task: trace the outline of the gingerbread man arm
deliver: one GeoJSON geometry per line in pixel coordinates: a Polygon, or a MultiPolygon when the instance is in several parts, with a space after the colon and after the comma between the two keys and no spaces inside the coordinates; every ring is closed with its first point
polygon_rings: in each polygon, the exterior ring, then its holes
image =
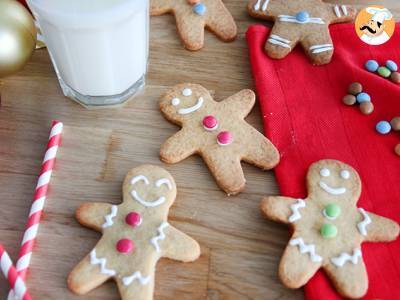
{"type": "Polygon", "coordinates": [[[346,298],[358,299],[364,296],[367,291],[368,287],[368,277],[365,265],[361,257],[355,264],[349,261],[344,264],[345,265],[339,267],[332,264],[328,264],[323,267],[326,273],[339,293],[346,298]]]}
{"type": "Polygon", "coordinates": [[[358,228],[366,234],[365,239],[366,241],[375,242],[386,242],[395,240],[399,234],[399,224],[396,222],[384,217],[379,216],[369,212],[365,212],[369,216],[364,218],[362,222],[358,223],[358,228]],[[365,226],[363,231],[363,223],[364,221],[365,226]]]}
{"type": "Polygon", "coordinates": [[[328,21],[332,24],[336,23],[340,23],[352,21],[355,17],[357,13],[357,11],[354,7],[347,5],[324,3],[326,7],[328,21]]]}
{"type": "Polygon", "coordinates": [[[171,1],[167,0],[151,0],[150,3],[150,14],[153,16],[155,16],[167,13],[171,11],[172,11],[172,5],[171,1]]]}
{"type": "Polygon", "coordinates": [[[168,226],[165,230],[166,239],[161,244],[162,252],[162,256],[167,258],[184,262],[190,262],[196,260],[200,255],[200,246],[195,240],[179,230],[172,226],[168,226]]]}
{"type": "Polygon", "coordinates": [[[85,226],[93,229],[97,231],[101,232],[103,228],[102,227],[106,221],[105,216],[106,216],[112,213],[112,208],[115,206],[107,203],[87,203],[82,205],[77,209],[76,213],[76,217],[79,223],[85,226]]]}
{"type": "Polygon", "coordinates": [[[224,100],[219,104],[223,106],[222,109],[225,112],[229,112],[229,115],[236,115],[244,119],[251,111],[255,104],[255,95],[253,91],[248,89],[240,91],[224,100]]]}
{"type": "Polygon", "coordinates": [[[285,11],[285,5],[288,5],[284,2],[277,1],[271,0],[250,0],[248,4],[247,9],[250,15],[257,18],[262,19],[269,20],[273,20],[279,15],[283,12],[285,11]]]}
{"type": "Polygon", "coordinates": [[[161,160],[167,163],[175,163],[179,162],[196,153],[197,149],[199,149],[198,138],[192,135],[189,129],[183,128],[181,130],[172,136],[161,146],[160,151],[160,156],[161,160]]]}
{"type": "Polygon", "coordinates": [[[222,2],[216,1],[213,5],[217,6],[213,11],[208,17],[206,21],[206,27],[215,34],[223,41],[231,41],[235,39],[237,35],[237,27],[235,22],[231,14],[222,2]]]}
{"type": "Polygon", "coordinates": [[[265,197],[261,202],[260,207],[264,215],[269,219],[279,222],[287,224],[294,222],[301,217],[301,209],[305,207],[305,202],[304,200],[278,196],[271,196],[269,197],[265,197]]]}

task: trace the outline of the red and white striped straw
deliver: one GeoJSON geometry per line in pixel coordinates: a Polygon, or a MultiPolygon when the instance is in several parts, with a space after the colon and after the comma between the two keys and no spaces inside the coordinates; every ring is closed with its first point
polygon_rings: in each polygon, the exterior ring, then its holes
{"type": "Polygon", "coordinates": [[[2,245],[0,243],[0,267],[4,275],[8,281],[15,294],[15,298],[19,300],[30,300],[32,299],[24,282],[22,278],[20,277],[9,256],[2,245]]]}
{"type": "MultiPolygon", "coordinates": [[[[35,243],[42,214],[54,165],[58,148],[61,142],[61,137],[63,128],[63,124],[58,121],[53,121],[48,143],[42,165],[35,192],[26,228],[22,242],[16,267],[17,270],[22,279],[25,279],[28,269],[30,265],[33,247],[35,243]]],[[[15,299],[13,290],[11,290],[8,296],[8,300],[13,300],[15,299]]]]}

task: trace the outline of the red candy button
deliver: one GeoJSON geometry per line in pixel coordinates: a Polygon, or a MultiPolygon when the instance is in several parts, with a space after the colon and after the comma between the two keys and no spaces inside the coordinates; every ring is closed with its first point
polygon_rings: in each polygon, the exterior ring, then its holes
{"type": "Polygon", "coordinates": [[[142,222],[142,219],[139,213],[133,212],[132,212],[127,215],[125,220],[127,224],[133,227],[139,226],[142,222]]]}
{"type": "Polygon", "coordinates": [[[117,242],[116,248],[118,252],[126,254],[132,252],[134,249],[134,245],[133,241],[132,241],[128,239],[122,239],[117,242]]]}
{"type": "Polygon", "coordinates": [[[206,130],[211,131],[217,129],[218,125],[218,123],[217,119],[213,116],[209,115],[209,116],[204,117],[203,121],[203,125],[206,130]]]}
{"type": "Polygon", "coordinates": [[[222,146],[229,145],[233,140],[233,136],[230,132],[226,131],[223,131],[218,134],[217,139],[218,144],[222,146]]]}

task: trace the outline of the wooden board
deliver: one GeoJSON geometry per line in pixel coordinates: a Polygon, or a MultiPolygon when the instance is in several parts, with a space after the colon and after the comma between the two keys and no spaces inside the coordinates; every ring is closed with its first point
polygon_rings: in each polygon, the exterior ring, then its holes
{"type": "MultiPolygon", "coordinates": [[[[36,51],[32,60],[22,72],[3,80],[1,84],[0,135],[0,239],[15,259],[17,254],[41,162],[51,120],[57,118],[65,123],[65,130],[43,222],[34,254],[28,284],[34,299],[120,299],[113,283],[107,283],[84,297],[75,296],[66,288],[66,278],[73,266],[90,251],[99,238],[99,234],[81,226],[74,220],[74,212],[79,204],[91,201],[120,202],[122,180],[129,169],[144,163],[161,165],[173,174],[178,186],[178,197],[170,213],[170,222],[200,242],[203,256],[195,263],[185,264],[161,259],[157,269],[155,297],[161,299],[302,299],[302,290],[294,291],[284,288],[277,276],[278,262],[289,237],[287,228],[263,219],[259,210],[259,203],[263,195],[279,194],[273,172],[264,172],[244,164],[247,181],[247,189],[237,197],[228,197],[219,190],[200,158],[192,157],[177,165],[165,165],[158,160],[159,145],[178,129],[162,118],[158,108],[159,95],[168,87],[177,83],[190,81],[201,84],[213,91],[219,100],[245,88],[253,88],[245,36],[247,26],[261,21],[249,18],[245,9],[247,0],[225,0],[226,4],[238,22],[239,36],[235,42],[228,44],[220,42],[211,34],[206,34],[206,47],[199,52],[190,52],[183,49],[177,36],[173,16],[152,17],[149,73],[145,92],[121,109],[87,110],[63,96],[46,50],[36,51]]],[[[400,5],[397,0],[373,1],[354,0],[345,2],[363,6],[377,2],[384,5],[400,16],[400,5]]],[[[262,125],[259,109],[255,108],[248,118],[249,122],[261,131],[262,125]]],[[[6,281],[0,278],[0,298],[5,299],[8,288],[6,281]]]]}

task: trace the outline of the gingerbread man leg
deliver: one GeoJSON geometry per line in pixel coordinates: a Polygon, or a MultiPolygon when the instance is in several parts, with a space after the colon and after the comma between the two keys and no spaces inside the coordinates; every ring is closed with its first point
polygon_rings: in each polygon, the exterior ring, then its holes
{"type": "Polygon", "coordinates": [[[184,44],[186,49],[194,51],[201,49],[204,45],[204,39],[205,29],[204,31],[205,26],[204,22],[201,18],[195,19],[186,18],[185,16],[181,16],[177,15],[177,25],[178,31],[181,37],[181,39],[184,44]]]}
{"type": "Polygon", "coordinates": [[[326,64],[330,62],[334,52],[334,48],[333,43],[329,34],[329,31],[319,30],[320,31],[315,31],[310,34],[305,38],[301,40],[301,44],[304,49],[305,53],[309,56],[315,65],[321,65],[326,64]]]}
{"type": "Polygon", "coordinates": [[[222,152],[219,153],[203,154],[203,158],[217,182],[221,189],[225,191],[229,195],[233,195],[243,190],[246,182],[241,165],[239,157],[232,157],[222,152]]]}
{"type": "Polygon", "coordinates": [[[287,24],[283,24],[276,22],[274,27],[272,28],[271,33],[265,44],[265,50],[269,57],[276,59],[281,59],[287,56],[297,44],[300,38],[296,29],[293,25],[291,26],[287,24]]]}
{"type": "Polygon", "coordinates": [[[347,298],[361,298],[367,292],[368,286],[368,277],[365,265],[362,259],[363,258],[359,258],[356,264],[348,262],[343,266],[339,268],[331,264],[324,266],[324,269],[326,273],[332,281],[333,284],[338,291],[341,295],[347,298]]]}
{"type": "Polygon", "coordinates": [[[306,284],[318,270],[321,266],[322,259],[313,249],[311,245],[299,238],[292,238],[284,253],[279,266],[279,273],[280,277],[286,286],[290,288],[298,288],[306,284]]]}
{"type": "Polygon", "coordinates": [[[70,274],[68,278],[68,286],[73,292],[77,294],[82,295],[87,293],[106,282],[112,276],[105,274],[101,273],[98,265],[91,264],[91,259],[89,254],[76,266],[70,274]]]}

